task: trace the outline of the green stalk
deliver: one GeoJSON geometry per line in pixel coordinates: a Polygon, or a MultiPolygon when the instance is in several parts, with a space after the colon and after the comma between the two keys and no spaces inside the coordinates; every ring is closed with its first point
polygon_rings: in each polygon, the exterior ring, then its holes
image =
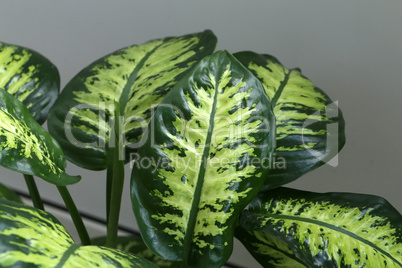
{"type": "Polygon", "coordinates": [[[113,182],[111,194],[110,210],[107,229],[107,233],[106,246],[108,247],[115,248],[117,244],[117,239],[119,218],[121,205],[122,194],[124,182],[124,161],[115,161],[113,176],[113,182]]]}
{"type": "Polygon", "coordinates": [[[88,233],[86,228],[75,204],[66,186],[57,186],[57,188],[69,212],[74,224],[80,238],[82,244],[85,245],[90,245],[91,243],[88,233]]]}
{"type": "Polygon", "coordinates": [[[121,158],[120,153],[123,146],[121,137],[120,120],[120,109],[119,104],[115,101],[115,116],[114,133],[115,143],[110,145],[115,147],[111,149],[113,161],[108,164],[113,164],[112,168],[113,172],[113,177],[109,183],[111,184],[110,203],[107,230],[106,245],[107,247],[116,248],[117,244],[118,226],[121,206],[121,202],[124,183],[124,161],[119,159],[121,158]]]}
{"type": "MultiPolygon", "coordinates": [[[[110,214],[111,197],[113,181],[113,175],[114,171],[113,166],[114,165],[113,160],[111,164],[110,162],[108,165],[107,171],[106,186],[106,220],[107,224],[109,222],[110,214]]],[[[108,155],[113,155],[114,157],[114,150],[112,149],[110,149],[108,153],[108,155]]]]}
{"type": "Polygon", "coordinates": [[[35,181],[33,176],[31,175],[24,174],[24,178],[28,189],[30,194],[31,199],[35,208],[39,209],[44,210],[44,206],[41,198],[35,181]]]}

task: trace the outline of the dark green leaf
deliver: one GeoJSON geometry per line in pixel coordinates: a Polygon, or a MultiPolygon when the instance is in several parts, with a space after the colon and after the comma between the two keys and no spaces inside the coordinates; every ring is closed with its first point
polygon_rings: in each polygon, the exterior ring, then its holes
{"type": "Polygon", "coordinates": [[[43,124],[47,117],[48,111],[57,98],[60,84],[59,74],[57,68],[46,58],[40,54],[27,48],[21,47],[0,42],[0,89],[3,89],[14,96],[25,105],[26,105],[33,116],[40,124],[43,124]]]}
{"type": "Polygon", "coordinates": [[[154,40],[140,45],[135,45],[121,49],[94,62],[80,72],[67,84],[50,113],[48,125],[50,133],[57,138],[65,153],[67,158],[74,163],[87,169],[98,170],[106,169],[108,161],[112,157],[107,149],[118,145],[122,154],[120,158],[128,163],[131,159],[130,154],[143,144],[142,136],[154,109],[162,100],[168,91],[192,68],[204,57],[212,53],[216,44],[216,38],[210,30],[200,33],[154,40]],[[119,102],[121,117],[119,123],[122,136],[121,142],[115,142],[113,132],[115,107],[114,102],[119,102]]]}
{"type": "Polygon", "coordinates": [[[0,199],[0,267],[53,267],[57,268],[66,267],[119,267],[123,268],[132,267],[148,267],[153,268],[157,266],[143,259],[119,250],[96,246],[83,246],[76,244],[59,221],[50,214],[40,210],[24,205],[8,201],[4,199],[0,199]]]}
{"type": "Polygon", "coordinates": [[[402,216],[384,199],[376,196],[360,194],[342,193],[315,193],[285,188],[278,188],[259,195],[241,215],[240,220],[241,227],[236,230],[236,235],[261,264],[266,267],[402,267],[402,216]]]}
{"type": "Polygon", "coordinates": [[[0,165],[12,170],[25,174],[37,176],[53,184],[63,186],[75,183],[79,181],[81,177],[74,177],[67,175],[64,171],[66,163],[63,153],[60,147],[50,134],[43,129],[35,120],[25,106],[15,98],[4,90],[0,90],[0,165]]]}
{"type": "Polygon", "coordinates": [[[269,55],[262,55],[251,52],[240,52],[233,55],[241,62],[260,80],[264,87],[266,93],[271,100],[273,109],[276,119],[276,139],[277,145],[269,176],[263,189],[270,189],[291,182],[306,173],[326,163],[336,167],[337,163],[336,155],[345,143],[344,120],[341,112],[338,108],[323,91],[316,87],[312,82],[302,75],[300,69],[287,69],[275,58],[269,55]]]}
{"type": "Polygon", "coordinates": [[[207,57],[192,71],[177,84],[161,103],[154,115],[146,132],[147,142],[140,150],[133,167],[131,193],[134,210],[144,241],[152,251],[166,259],[177,261],[182,260],[188,265],[200,267],[221,267],[231,254],[233,239],[233,227],[239,213],[258,192],[268,171],[264,166],[269,162],[275,140],[274,131],[275,124],[269,101],[257,79],[229,53],[221,51],[207,57]]]}
{"type": "Polygon", "coordinates": [[[11,201],[23,204],[22,200],[21,200],[20,196],[10,189],[1,183],[0,184],[0,198],[2,198],[11,201]]]}

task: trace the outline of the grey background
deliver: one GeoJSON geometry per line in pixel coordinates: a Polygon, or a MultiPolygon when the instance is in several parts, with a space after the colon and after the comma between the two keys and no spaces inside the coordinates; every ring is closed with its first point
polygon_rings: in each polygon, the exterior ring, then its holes
{"type": "MultiPolygon", "coordinates": [[[[402,91],[402,3],[396,0],[376,1],[361,0],[357,1],[236,1],[232,0],[200,1],[151,0],[145,1],[40,1],[2,1],[0,11],[0,40],[32,48],[48,57],[59,69],[63,86],[81,69],[98,58],[119,48],[161,37],[181,35],[211,29],[218,37],[218,49],[225,49],[231,52],[248,50],[275,55],[287,68],[300,67],[305,75],[326,92],[334,101],[338,101],[346,121],[347,142],[339,157],[338,167],[324,166],[306,175],[289,186],[312,191],[340,191],[373,194],[383,196],[402,212],[401,178],[402,170],[401,155],[402,115],[401,111],[402,91]]],[[[69,189],[81,210],[104,217],[105,172],[88,172],[69,164],[67,171],[71,174],[83,174],[83,180],[69,189]]],[[[1,168],[0,180],[10,186],[26,189],[22,176],[1,168]]],[[[125,226],[135,226],[129,202],[128,188],[126,186],[121,219],[125,226]]],[[[42,195],[46,198],[62,203],[58,193],[53,186],[38,182],[42,195]]],[[[248,267],[257,267],[241,249],[236,249],[234,260],[248,267]]],[[[127,181],[131,170],[127,166],[127,181]]]]}

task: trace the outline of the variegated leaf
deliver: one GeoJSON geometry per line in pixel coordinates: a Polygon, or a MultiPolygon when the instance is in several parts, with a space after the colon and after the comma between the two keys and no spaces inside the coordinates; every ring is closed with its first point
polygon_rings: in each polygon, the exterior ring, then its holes
{"type": "Polygon", "coordinates": [[[306,173],[326,163],[335,166],[338,158],[334,158],[345,143],[344,120],[341,112],[325,93],[314,85],[311,81],[302,75],[300,69],[287,69],[275,58],[269,55],[262,55],[251,52],[240,52],[233,55],[241,62],[260,80],[264,87],[266,93],[271,100],[273,109],[276,119],[276,133],[277,145],[269,176],[263,189],[270,189],[291,182],[306,173]]]}
{"type": "Polygon", "coordinates": [[[50,214],[40,210],[24,205],[8,201],[4,199],[0,199],[0,267],[40,267],[44,268],[79,267],[119,267],[123,268],[130,267],[157,267],[157,266],[143,259],[119,250],[96,246],[83,246],[76,244],[59,221],[50,214]]]}
{"type": "Polygon", "coordinates": [[[23,203],[19,195],[12,190],[8,188],[8,187],[1,183],[0,184],[0,198],[2,198],[11,201],[19,203],[23,203]]]}
{"type": "MultiPolygon", "coordinates": [[[[72,250],[65,252],[63,257],[67,260],[63,263],[65,264],[59,264],[59,267],[63,267],[62,265],[66,267],[107,267],[130,268],[158,268],[158,266],[152,263],[141,257],[133,255],[121,250],[103,247],[101,246],[82,246],[75,244],[75,246],[77,249],[72,252],[72,250]]],[[[71,249],[72,247],[68,248],[71,249]]]]}
{"type": "Polygon", "coordinates": [[[131,186],[131,195],[135,214],[144,240],[150,249],[163,258],[176,261],[181,260],[187,265],[198,267],[221,267],[231,254],[233,239],[233,227],[239,213],[258,192],[268,171],[263,165],[268,165],[269,157],[273,150],[275,124],[269,101],[257,79],[229,53],[221,51],[207,57],[189,74],[180,81],[165,98],[155,113],[147,131],[148,141],[140,150],[133,168],[131,186]]]}
{"type": "Polygon", "coordinates": [[[25,105],[27,106],[30,112],[37,121],[42,125],[46,119],[49,109],[55,101],[58,95],[60,80],[59,74],[57,69],[50,61],[40,54],[30,49],[0,42],[0,89],[3,89],[14,96],[25,105]]]}
{"type": "Polygon", "coordinates": [[[402,267],[402,216],[384,199],[376,196],[360,194],[342,193],[315,193],[285,188],[278,188],[259,195],[241,215],[240,220],[240,227],[236,231],[236,237],[240,239],[248,249],[264,267],[289,267],[285,265],[291,263],[294,267],[402,267]]]}
{"type": "MultiPolygon", "coordinates": [[[[136,256],[141,257],[148,260],[156,265],[161,268],[170,268],[174,266],[172,261],[165,260],[161,258],[156,255],[150,250],[148,248],[140,236],[122,236],[117,238],[117,244],[116,248],[120,250],[134,254],[136,256]]],[[[100,237],[98,238],[91,239],[92,244],[97,245],[106,245],[106,237],[100,237]]]]}
{"type": "Polygon", "coordinates": [[[261,231],[244,229],[239,227],[235,231],[235,237],[238,238],[256,260],[265,267],[278,268],[307,268],[300,259],[299,260],[292,250],[287,244],[279,239],[265,233],[261,231]]]}
{"type": "Polygon", "coordinates": [[[63,152],[58,144],[49,133],[44,130],[35,120],[25,106],[15,98],[4,90],[0,90],[0,165],[9,169],[25,174],[37,176],[51,183],[59,186],[63,186],[75,183],[81,180],[79,176],[74,177],[67,175],[64,171],[66,163],[63,152]]]}
{"type": "Polygon", "coordinates": [[[204,57],[212,53],[216,44],[216,38],[210,30],[200,33],[154,40],[141,45],[135,45],[121,49],[94,62],[80,72],[67,84],[50,113],[48,125],[50,133],[57,138],[69,160],[78,165],[88,169],[97,170],[106,169],[109,157],[108,148],[118,146],[123,153],[120,160],[130,161],[130,154],[141,146],[143,131],[147,126],[153,110],[162,100],[168,91],[192,68],[204,57]],[[121,143],[114,140],[113,132],[115,109],[114,102],[119,102],[120,110],[119,131],[123,137],[121,143]]]}

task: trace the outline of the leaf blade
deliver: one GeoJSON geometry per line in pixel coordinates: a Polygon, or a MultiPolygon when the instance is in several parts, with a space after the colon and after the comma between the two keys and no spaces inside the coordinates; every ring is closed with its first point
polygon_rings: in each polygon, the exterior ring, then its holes
{"type": "Polygon", "coordinates": [[[158,267],[139,257],[114,249],[96,246],[83,246],[76,244],[68,233],[58,220],[47,212],[24,205],[2,199],[0,199],[0,263],[1,267],[31,266],[40,267],[103,267],[107,265],[114,267],[158,267]]]}
{"type": "Polygon", "coordinates": [[[179,37],[172,37],[150,41],[144,44],[132,46],[118,50],[96,61],[85,68],[67,84],[50,113],[49,120],[49,131],[57,137],[69,160],[78,165],[93,170],[101,170],[106,168],[109,156],[107,148],[114,145],[111,123],[114,119],[114,101],[120,102],[120,113],[123,117],[121,125],[125,143],[121,145],[126,152],[122,157],[126,162],[130,161],[130,154],[142,144],[141,140],[143,132],[149,121],[152,111],[162,100],[165,95],[178,80],[206,55],[212,53],[216,44],[216,38],[210,30],[200,33],[192,34],[179,37]]]}
{"type": "Polygon", "coordinates": [[[0,42],[0,88],[5,90],[27,106],[33,117],[41,124],[45,123],[49,109],[57,99],[60,83],[60,78],[57,68],[46,58],[40,54],[30,49],[18,46],[0,42]]]}
{"type": "MultiPolygon", "coordinates": [[[[161,268],[167,268],[172,267],[173,263],[172,261],[165,260],[159,257],[152,253],[148,248],[139,235],[135,236],[119,236],[117,239],[117,249],[125,251],[148,260],[156,265],[161,268]]],[[[95,245],[106,245],[106,237],[98,237],[90,240],[95,245]]]]}
{"type": "Polygon", "coordinates": [[[12,170],[25,174],[37,176],[53,184],[63,186],[75,183],[81,180],[79,176],[74,177],[66,174],[64,170],[66,164],[62,150],[53,137],[38,124],[25,106],[6,91],[0,89],[0,165],[12,170]]]}
{"type": "Polygon", "coordinates": [[[84,265],[87,267],[99,267],[107,265],[109,266],[123,268],[127,267],[150,268],[156,268],[159,267],[150,262],[144,259],[116,249],[108,248],[100,246],[79,246],[68,258],[65,264],[68,267],[72,267],[78,263],[84,265]]]}
{"type": "Polygon", "coordinates": [[[219,267],[229,258],[232,248],[233,226],[238,214],[258,191],[263,182],[262,176],[268,171],[251,160],[268,159],[273,148],[274,138],[274,120],[269,101],[257,79],[227,52],[221,51],[207,57],[167,95],[155,113],[148,130],[149,139],[139,152],[137,163],[141,163],[142,159],[152,159],[153,165],[145,169],[136,164],[133,169],[131,184],[133,208],[145,241],[156,254],[170,260],[183,260],[199,267],[219,267]]]}
{"type": "Polygon", "coordinates": [[[273,103],[273,109],[277,122],[277,146],[272,170],[263,190],[271,189],[290,182],[326,163],[337,165],[336,159],[330,162],[342,148],[345,142],[345,124],[342,113],[337,106],[322,90],[318,88],[308,79],[302,75],[300,69],[287,69],[275,58],[269,55],[264,55],[251,52],[241,52],[233,54],[262,82],[266,93],[273,103]]]}
{"type": "Polygon", "coordinates": [[[64,249],[69,247],[73,240],[58,220],[51,216],[46,212],[12,202],[0,199],[0,219],[2,227],[0,234],[1,251],[0,254],[0,263],[2,267],[8,267],[22,263],[32,263],[36,265],[45,265],[55,267],[61,258],[62,253],[64,249]],[[28,249],[24,249],[24,246],[29,240],[32,246],[28,249]],[[50,260],[46,255],[55,256],[50,260]],[[45,236],[47,239],[46,243],[40,242],[43,241],[45,236]]]}
{"type": "Polygon", "coordinates": [[[289,246],[281,240],[274,237],[268,235],[263,232],[256,230],[251,230],[239,227],[235,230],[235,236],[245,247],[254,258],[264,267],[273,267],[277,268],[282,267],[284,268],[289,267],[295,268],[308,267],[297,257],[289,246]]]}
{"type": "Polygon", "coordinates": [[[402,216],[384,199],[369,195],[341,193],[330,193],[320,194],[284,188],[279,188],[271,192],[271,197],[260,195],[251,205],[249,211],[242,214],[241,225],[249,234],[253,233],[259,235],[263,233],[267,236],[276,238],[286,243],[289,249],[308,267],[325,266],[331,266],[366,265],[372,267],[402,267],[402,216]]]}

